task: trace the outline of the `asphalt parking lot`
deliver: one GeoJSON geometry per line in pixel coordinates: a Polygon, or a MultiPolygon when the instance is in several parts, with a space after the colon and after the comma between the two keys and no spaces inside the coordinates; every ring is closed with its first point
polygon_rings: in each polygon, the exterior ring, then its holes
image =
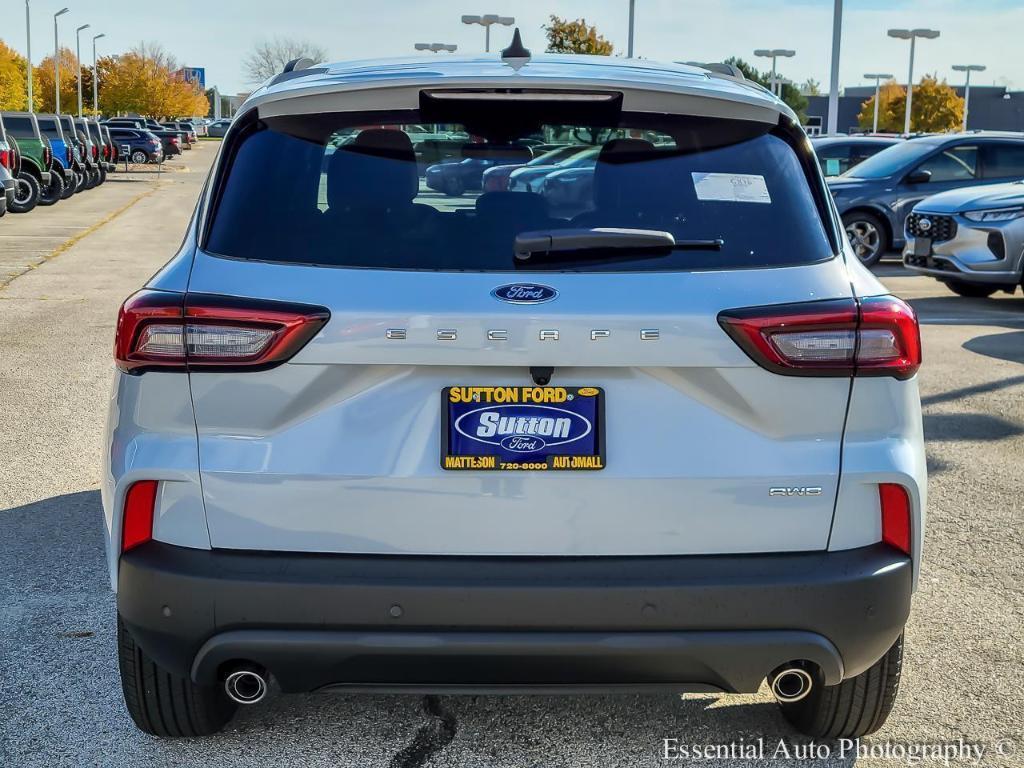
{"type": "MultiPolygon", "coordinates": [[[[789,731],[765,688],[756,696],[435,697],[334,695],[275,697],[239,713],[223,735],[197,742],[160,742],[135,731],[123,707],[116,665],[114,599],[106,582],[99,491],[99,454],[111,369],[111,347],[118,304],[174,253],[218,145],[205,141],[177,162],[189,171],[115,182],[49,209],[0,220],[0,504],[0,766],[157,765],[264,766],[634,766],[663,764],[663,739],[711,745],[765,740],[769,757],[783,738],[793,754],[806,742],[789,731]]],[[[898,265],[885,264],[877,271],[892,291],[913,301],[924,322],[925,364],[920,373],[931,480],[925,562],[911,620],[902,689],[888,726],[867,740],[874,745],[974,742],[986,749],[979,761],[953,760],[950,764],[1007,766],[1024,764],[1024,367],[1024,296],[975,300],[956,297],[932,280],[906,275],[898,265]]],[[[782,752],[778,759],[712,759],[699,762],[710,765],[808,765],[782,752]]],[[[834,753],[813,765],[907,765],[898,758],[862,759],[834,753]]]]}

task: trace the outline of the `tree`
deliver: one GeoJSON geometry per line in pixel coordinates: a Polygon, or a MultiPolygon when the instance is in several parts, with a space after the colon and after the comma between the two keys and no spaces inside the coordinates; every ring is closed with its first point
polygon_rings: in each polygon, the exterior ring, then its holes
{"type": "MultiPolygon", "coordinates": [[[[27,60],[0,40],[0,110],[23,111],[27,108],[27,60]]],[[[38,93],[34,85],[34,101],[38,102],[38,93]]]]}
{"type": "Polygon", "coordinates": [[[253,51],[242,63],[249,82],[259,84],[283,71],[284,66],[292,60],[303,57],[319,62],[327,60],[327,53],[325,49],[307,40],[301,40],[284,37],[276,37],[257,42],[253,51]]]}
{"type": "MultiPolygon", "coordinates": [[[[942,132],[960,129],[963,119],[964,100],[945,81],[939,82],[936,75],[925,75],[914,89],[911,122],[911,132],[942,132]]],[[[879,131],[899,133],[904,131],[906,110],[906,89],[893,81],[889,81],[881,87],[879,98],[879,131]]],[[[872,129],[874,116],[874,95],[863,103],[857,119],[861,128],[872,129]]]]}
{"type": "MultiPolygon", "coordinates": [[[[65,46],[59,49],[60,63],[60,100],[62,113],[77,113],[77,83],[76,74],[79,70],[79,62],[73,51],[65,46]]],[[[41,112],[56,112],[54,56],[50,55],[42,60],[34,72],[34,93],[41,112]]]]}
{"type": "MultiPolygon", "coordinates": [[[[802,123],[806,121],[806,111],[808,104],[808,100],[801,92],[799,88],[789,83],[782,83],[780,96],[782,100],[795,112],[802,123]]],[[[771,72],[759,72],[754,66],[737,57],[732,57],[723,62],[738,67],[746,79],[757,83],[766,88],[771,88],[771,72]]],[[[777,73],[777,79],[782,80],[781,74],[777,73]]]]}
{"type": "Polygon", "coordinates": [[[208,114],[209,103],[198,84],[187,81],[175,73],[179,68],[176,60],[157,45],[143,44],[123,55],[104,57],[98,61],[100,109],[105,114],[135,113],[158,118],[168,118],[208,114]]]}
{"type": "Polygon", "coordinates": [[[820,82],[813,78],[808,78],[804,83],[801,89],[802,93],[808,96],[818,96],[822,95],[820,87],[820,82]]]}
{"type": "Polygon", "coordinates": [[[587,25],[585,19],[567,20],[551,14],[549,24],[544,26],[548,41],[547,52],[556,53],[569,53],[580,54],[611,55],[614,49],[613,44],[598,33],[596,27],[587,25]]]}

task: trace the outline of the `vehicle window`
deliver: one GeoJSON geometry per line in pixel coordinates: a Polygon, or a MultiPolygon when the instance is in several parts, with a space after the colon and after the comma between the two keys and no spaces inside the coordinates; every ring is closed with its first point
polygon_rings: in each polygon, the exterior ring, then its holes
{"type": "Polygon", "coordinates": [[[984,176],[988,178],[1024,178],[1024,143],[1008,143],[1002,144],[995,143],[983,145],[984,167],[984,176]]]}
{"type": "Polygon", "coordinates": [[[792,147],[766,125],[714,119],[622,114],[613,127],[549,124],[509,141],[507,124],[488,125],[477,114],[472,137],[463,125],[425,126],[421,119],[390,122],[381,117],[363,115],[362,128],[345,125],[345,114],[266,118],[246,136],[233,155],[205,245],[212,252],[238,258],[369,268],[495,271],[553,269],[571,271],[646,271],[730,268],[814,262],[832,257],[831,247],[806,176],[792,147]],[[716,244],[712,247],[654,253],[606,250],[594,257],[550,253],[529,259],[528,266],[514,259],[515,239],[519,232],[608,227],[667,231],[679,240],[716,244]],[[559,176],[532,181],[530,191],[481,192],[483,171],[496,165],[524,164],[532,158],[531,145],[581,141],[587,148],[551,170],[559,176]],[[425,165],[418,161],[407,127],[464,136],[457,157],[425,165]],[[281,191],[268,199],[267,187],[281,191]]]}
{"type": "Polygon", "coordinates": [[[36,138],[36,134],[35,127],[31,118],[27,116],[8,116],[4,118],[7,132],[11,135],[17,138],[36,138]]]}
{"type": "Polygon", "coordinates": [[[905,172],[915,161],[919,160],[936,149],[936,142],[918,139],[907,141],[884,149],[848,171],[846,175],[853,178],[874,179],[890,177],[896,174],[905,172]]]}
{"type": "Polygon", "coordinates": [[[63,140],[63,135],[59,128],[57,121],[54,119],[38,118],[38,124],[43,135],[52,140],[63,140]]]}
{"type": "Polygon", "coordinates": [[[967,181],[977,177],[978,147],[961,145],[948,148],[921,163],[915,170],[928,170],[931,174],[931,182],[967,181]]]}
{"type": "Polygon", "coordinates": [[[832,144],[822,147],[816,147],[815,151],[823,172],[827,176],[836,176],[847,171],[851,167],[850,158],[850,146],[845,144],[832,144]]]}

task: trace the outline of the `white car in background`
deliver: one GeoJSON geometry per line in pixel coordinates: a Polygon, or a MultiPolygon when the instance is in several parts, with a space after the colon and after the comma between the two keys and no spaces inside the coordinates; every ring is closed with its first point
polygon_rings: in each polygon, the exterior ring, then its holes
{"type": "Polygon", "coordinates": [[[141,730],[161,737],[209,735],[223,727],[238,705],[259,702],[273,680],[281,691],[756,691],[766,678],[788,721],[814,738],[856,737],[877,730],[889,715],[900,679],[903,633],[922,559],[926,474],[917,379],[921,356],[916,315],[856,261],[796,115],[762,88],[702,68],[609,58],[528,54],[516,37],[502,56],[331,64],[289,73],[253,93],[236,115],[179,253],[120,309],[104,463],[103,494],[110,580],[117,593],[119,657],[126,707],[141,730]],[[596,149],[590,205],[571,218],[557,216],[534,192],[487,192],[457,208],[421,191],[412,141],[403,124],[464,127],[476,157],[505,156],[511,143],[605,127],[610,137],[596,149]],[[354,139],[331,152],[333,138],[355,130],[354,139]]]}

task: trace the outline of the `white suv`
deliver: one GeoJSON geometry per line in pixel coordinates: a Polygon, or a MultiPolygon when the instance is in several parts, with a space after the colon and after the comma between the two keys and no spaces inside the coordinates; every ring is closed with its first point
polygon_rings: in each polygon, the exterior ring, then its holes
{"type": "Polygon", "coordinates": [[[284,693],[325,689],[422,691],[647,690],[753,692],[767,679],[787,718],[801,731],[821,737],[857,736],[878,729],[892,708],[900,673],[902,636],[921,559],[926,475],[917,380],[921,343],[915,314],[868,273],[852,255],[810,146],[790,109],[759,87],[709,69],[606,58],[537,56],[517,47],[500,57],[337,64],[286,72],[254,93],[234,119],[179,253],[123,306],[119,317],[103,491],[111,582],[117,591],[121,671],[127,708],[140,729],[159,736],[196,736],[220,730],[238,705],[261,700],[272,678],[284,693]],[[429,190],[407,131],[425,127],[467,137],[455,162],[517,164],[561,144],[600,147],[594,171],[559,208],[530,192],[470,192],[454,198],[429,190]]]}

